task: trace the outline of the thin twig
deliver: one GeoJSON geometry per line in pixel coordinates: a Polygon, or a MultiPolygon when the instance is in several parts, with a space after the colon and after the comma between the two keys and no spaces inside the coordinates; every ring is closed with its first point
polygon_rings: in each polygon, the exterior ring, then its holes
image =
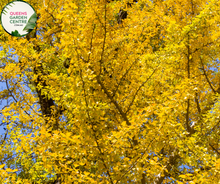
{"type": "Polygon", "coordinates": [[[202,67],[203,72],[209,85],[214,93],[216,93],[216,91],[213,87],[211,83],[205,70],[204,65],[202,61],[202,59],[200,56],[200,60],[202,67]]]}
{"type": "Polygon", "coordinates": [[[150,78],[151,80],[151,78],[156,71],[158,69],[156,68],[148,78],[140,85],[135,94],[131,102],[128,107],[127,111],[124,113],[127,114],[128,113],[131,107],[132,106],[135,99],[138,93],[143,86],[147,83],[150,78]]]}

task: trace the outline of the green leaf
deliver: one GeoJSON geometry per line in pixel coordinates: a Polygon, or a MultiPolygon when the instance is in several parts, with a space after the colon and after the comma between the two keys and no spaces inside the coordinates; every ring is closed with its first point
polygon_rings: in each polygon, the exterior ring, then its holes
{"type": "Polygon", "coordinates": [[[27,24],[23,30],[23,31],[26,30],[28,31],[34,29],[34,28],[36,25],[37,16],[35,12],[29,19],[27,24]]]}
{"type": "Polygon", "coordinates": [[[35,12],[31,17],[30,17],[28,22],[30,22],[35,23],[37,19],[37,16],[35,12]]]}
{"type": "Polygon", "coordinates": [[[21,36],[17,30],[16,30],[14,32],[13,30],[11,34],[12,36],[21,37],[22,35],[21,36]]]}
{"type": "Polygon", "coordinates": [[[23,31],[26,30],[28,31],[29,30],[35,29],[33,28],[37,25],[34,23],[28,23],[23,30],[23,31]]]}
{"type": "Polygon", "coordinates": [[[6,15],[6,13],[9,13],[5,10],[4,9],[2,13],[6,15]]]}

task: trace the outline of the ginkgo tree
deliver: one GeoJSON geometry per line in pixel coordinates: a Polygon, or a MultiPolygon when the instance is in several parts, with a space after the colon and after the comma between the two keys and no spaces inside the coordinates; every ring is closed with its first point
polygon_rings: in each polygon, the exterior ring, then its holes
{"type": "MultiPolygon", "coordinates": [[[[220,75],[218,71],[220,51],[220,2],[216,0],[205,1],[201,0],[140,0],[136,1],[120,0],[87,0],[70,1],[64,0],[27,0],[35,8],[38,17],[35,29],[25,37],[11,37],[1,27],[0,31],[1,47],[1,83],[5,83],[5,89],[0,92],[0,99],[8,102],[1,110],[1,125],[6,127],[5,135],[1,136],[0,173],[1,183],[109,183],[113,184],[124,183],[150,183],[154,184],[169,183],[218,183],[220,179],[219,119],[220,75]]],[[[2,9],[7,2],[3,0],[0,5],[2,9]]]]}

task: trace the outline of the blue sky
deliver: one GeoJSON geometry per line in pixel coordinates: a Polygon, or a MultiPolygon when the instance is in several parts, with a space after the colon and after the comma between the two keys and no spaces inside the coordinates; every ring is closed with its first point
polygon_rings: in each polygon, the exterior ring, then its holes
{"type": "MultiPolygon", "coordinates": [[[[0,100],[0,110],[2,110],[2,109],[6,104],[7,106],[7,100],[0,100]]],[[[6,86],[5,82],[0,82],[0,91],[5,90],[3,89],[7,89],[6,86]]],[[[4,126],[0,126],[0,135],[5,133],[4,126]]],[[[9,53],[8,53],[9,55],[12,51],[12,49],[9,49],[9,53]]],[[[17,57],[14,57],[15,61],[18,61],[17,57]]],[[[2,120],[2,116],[0,113],[0,120],[2,120]]],[[[1,46],[0,49],[1,52],[3,50],[1,46]]],[[[0,62],[0,67],[2,65],[0,62]]]]}
{"type": "MultiPolygon", "coordinates": [[[[1,100],[3,101],[0,101],[0,110],[6,105],[6,101],[5,100],[1,100]]],[[[2,82],[0,82],[0,91],[1,91],[5,89],[6,89],[6,87],[4,83],[2,82]]],[[[3,134],[5,132],[2,126],[0,126],[0,134],[3,134]]],[[[2,51],[2,47],[0,47],[0,51],[2,51]]],[[[2,116],[0,113],[0,115],[2,121],[2,116]]]]}

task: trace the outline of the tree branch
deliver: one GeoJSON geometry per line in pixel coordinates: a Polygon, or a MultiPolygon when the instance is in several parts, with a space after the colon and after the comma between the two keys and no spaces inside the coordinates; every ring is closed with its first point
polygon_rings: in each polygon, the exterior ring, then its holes
{"type": "Polygon", "coordinates": [[[99,75],[97,76],[96,77],[98,83],[104,91],[104,92],[110,100],[115,106],[116,108],[119,112],[126,123],[127,125],[131,125],[131,124],[128,119],[126,115],[123,111],[119,105],[113,98],[108,91],[102,82],[101,83],[100,77],[99,75]]]}
{"type": "Polygon", "coordinates": [[[131,102],[128,107],[127,111],[124,113],[127,114],[128,113],[131,107],[132,106],[135,99],[137,95],[140,90],[147,82],[153,75],[157,69],[155,69],[149,77],[140,85],[135,94],[131,102]]]}
{"type": "Polygon", "coordinates": [[[216,91],[213,87],[211,83],[205,70],[204,65],[202,61],[202,59],[200,56],[200,60],[202,67],[203,72],[210,87],[215,94],[216,92],[216,91]]]}
{"type": "Polygon", "coordinates": [[[160,173],[153,183],[154,184],[161,184],[166,176],[168,176],[170,171],[171,171],[173,165],[175,165],[177,160],[180,156],[174,153],[176,152],[174,151],[171,156],[170,156],[167,164],[163,172],[165,173],[160,173]],[[166,170],[168,171],[165,171],[166,170]]]}

